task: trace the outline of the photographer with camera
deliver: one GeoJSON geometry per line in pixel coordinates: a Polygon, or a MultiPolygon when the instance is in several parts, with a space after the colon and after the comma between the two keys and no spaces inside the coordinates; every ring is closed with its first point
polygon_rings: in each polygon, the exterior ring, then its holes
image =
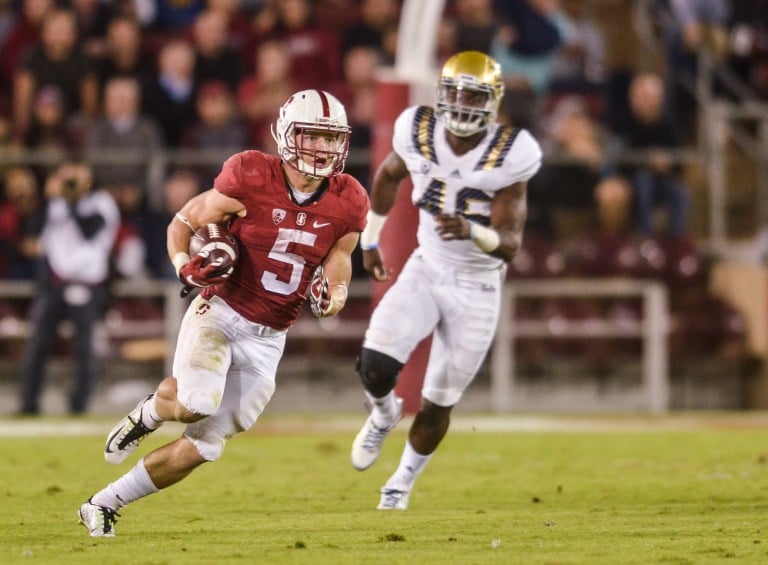
{"type": "Polygon", "coordinates": [[[23,358],[20,415],[34,415],[40,412],[39,403],[46,363],[56,338],[59,322],[70,319],[74,327],[74,339],[73,344],[76,370],[69,400],[69,413],[78,414],[85,412],[92,388],[95,366],[93,343],[93,329],[102,314],[106,298],[111,252],[120,222],[119,211],[112,197],[104,190],[92,190],[92,171],[89,165],[78,162],[64,162],[47,178],[45,186],[46,206],[45,219],[40,237],[39,287],[32,306],[30,319],[32,332],[23,358]]]}

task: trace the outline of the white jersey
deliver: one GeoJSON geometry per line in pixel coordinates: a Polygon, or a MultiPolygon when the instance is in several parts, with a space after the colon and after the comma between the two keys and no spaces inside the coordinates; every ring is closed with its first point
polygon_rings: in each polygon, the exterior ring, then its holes
{"type": "Polygon", "coordinates": [[[472,222],[490,227],[490,204],[495,193],[501,189],[530,179],[540,168],[542,155],[539,145],[527,130],[493,124],[489,127],[486,136],[475,148],[461,156],[455,155],[446,140],[446,131],[443,123],[429,106],[414,106],[403,111],[395,122],[392,148],[406,162],[413,184],[412,201],[419,209],[420,218],[417,237],[422,253],[437,264],[447,264],[458,269],[475,270],[498,269],[503,261],[486,253],[469,240],[443,241],[436,231],[435,215],[439,213],[459,213],[472,222]]]}

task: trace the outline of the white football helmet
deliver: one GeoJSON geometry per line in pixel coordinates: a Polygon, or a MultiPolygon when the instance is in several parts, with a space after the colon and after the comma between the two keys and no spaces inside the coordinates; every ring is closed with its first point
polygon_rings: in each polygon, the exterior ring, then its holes
{"type": "Polygon", "coordinates": [[[447,130],[460,137],[470,136],[485,129],[496,120],[500,103],[504,93],[504,81],[500,66],[494,59],[479,51],[463,51],[449,58],[443,66],[437,87],[436,102],[437,115],[444,121],[447,130]]]}
{"type": "Polygon", "coordinates": [[[344,107],[338,99],[326,92],[319,90],[305,90],[293,94],[280,108],[277,120],[271,129],[272,134],[277,144],[279,155],[288,165],[309,177],[318,179],[331,177],[340,174],[344,168],[349,149],[349,137],[351,132],[344,107]],[[301,143],[299,147],[297,140],[301,143]]]}

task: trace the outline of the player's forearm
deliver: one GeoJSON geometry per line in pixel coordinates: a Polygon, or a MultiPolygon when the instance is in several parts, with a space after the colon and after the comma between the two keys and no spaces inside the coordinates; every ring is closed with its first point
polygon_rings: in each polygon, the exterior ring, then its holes
{"type": "Polygon", "coordinates": [[[329,295],[331,300],[331,305],[326,315],[333,315],[342,310],[347,301],[348,289],[352,276],[352,263],[351,256],[358,243],[358,237],[356,233],[348,233],[339,240],[329,254],[324,263],[324,271],[328,284],[329,295]]]}
{"type": "Polygon", "coordinates": [[[523,234],[522,230],[502,230],[500,233],[500,243],[498,248],[490,254],[508,262],[513,260],[522,245],[522,238],[523,234]]]}
{"type": "Polygon", "coordinates": [[[371,204],[371,211],[382,216],[386,216],[391,210],[395,203],[400,183],[403,179],[384,174],[377,175],[374,181],[370,196],[371,204]]]}
{"type": "Polygon", "coordinates": [[[188,219],[179,213],[170,222],[167,229],[167,252],[177,274],[183,265],[187,263],[190,258],[188,253],[191,236],[194,231],[188,219]]]}
{"type": "Polygon", "coordinates": [[[404,162],[395,152],[391,152],[377,169],[374,175],[370,197],[371,203],[371,210],[375,213],[383,216],[387,215],[394,206],[401,181],[408,176],[408,170],[404,162]]]}

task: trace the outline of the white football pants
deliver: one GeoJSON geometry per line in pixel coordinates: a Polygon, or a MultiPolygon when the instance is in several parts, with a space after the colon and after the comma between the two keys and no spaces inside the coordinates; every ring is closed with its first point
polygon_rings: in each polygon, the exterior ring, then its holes
{"type": "Polygon", "coordinates": [[[492,344],[499,316],[502,289],[507,267],[482,271],[461,271],[430,262],[418,248],[408,260],[394,285],[386,292],[373,313],[364,341],[364,347],[389,355],[404,364],[418,344],[431,333],[433,337],[429,359],[422,390],[422,397],[440,406],[453,406],[459,401],[464,391],[474,378],[492,344]]]}
{"type": "Polygon", "coordinates": [[[173,375],[177,381],[177,398],[185,408],[198,414],[210,414],[205,418],[187,426],[184,435],[190,439],[204,458],[211,461],[220,457],[227,439],[253,425],[274,393],[277,368],[284,349],[287,330],[276,330],[250,321],[244,318],[217,296],[207,301],[198,295],[191,303],[181,323],[173,365],[173,375]]]}

